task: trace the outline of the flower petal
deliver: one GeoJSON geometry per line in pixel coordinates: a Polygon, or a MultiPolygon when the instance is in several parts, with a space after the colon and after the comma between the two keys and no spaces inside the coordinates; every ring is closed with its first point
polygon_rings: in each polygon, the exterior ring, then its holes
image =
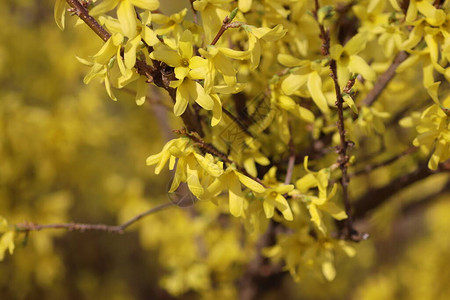
{"type": "Polygon", "coordinates": [[[117,16],[121,25],[122,31],[122,33],[126,36],[130,38],[134,38],[136,34],[136,13],[133,6],[130,2],[129,0],[121,0],[118,6],[117,11],[117,16]]]}
{"type": "Polygon", "coordinates": [[[133,5],[143,9],[151,11],[153,10],[157,10],[159,7],[159,1],[157,0],[130,0],[133,5]]]}
{"type": "Polygon", "coordinates": [[[328,106],[327,101],[322,91],[322,81],[320,76],[317,72],[313,71],[315,72],[310,73],[307,84],[309,92],[311,93],[312,98],[315,103],[324,114],[329,114],[330,111],[328,106]]]}

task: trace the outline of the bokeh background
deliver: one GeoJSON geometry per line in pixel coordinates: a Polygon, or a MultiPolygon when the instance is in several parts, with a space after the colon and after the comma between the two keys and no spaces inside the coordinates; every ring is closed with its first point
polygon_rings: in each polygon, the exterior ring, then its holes
{"type": "MultiPolygon", "coordinates": [[[[85,57],[96,53],[102,41],[83,25],[73,29],[75,18],[67,17],[67,31],[61,32],[53,21],[53,0],[1,0],[0,22],[0,214],[11,223],[33,222],[41,224],[72,221],[91,223],[117,224],[146,209],[168,201],[166,193],[170,177],[169,172],[157,177],[144,163],[148,155],[159,152],[165,140],[170,137],[170,128],[177,128],[177,121],[166,117],[164,106],[170,104],[159,91],[153,91],[144,106],[135,105],[133,91],[117,93],[121,101],[111,101],[99,81],[85,86],[82,81],[88,69],[78,62],[74,56],[85,57]]],[[[450,298],[450,193],[437,193],[447,184],[448,174],[438,174],[395,195],[388,203],[357,226],[372,233],[371,239],[356,245],[357,255],[353,258],[338,256],[336,281],[329,283],[316,276],[305,277],[300,283],[293,283],[290,276],[285,276],[279,289],[266,293],[265,299],[395,299],[445,300],[450,298]],[[421,204],[405,206],[419,199],[421,204]]],[[[14,255],[0,262],[0,299],[44,299],[48,300],[75,299],[119,300],[126,299],[173,299],[159,284],[166,271],[158,262],[167,248],[162,249],[147,235],[156,225],[171,234],[171,211],[163,211],[136,224],[125,234],[63,232],[51,230],[32,233],[17,245],[14,255]]],[[[162,1],[162,11],[170,13],[188,5],[187,1],[162,1]]],[[[180,294],[181,299],[199,299],[198,293],[180,294]]],[[[381,177],[385,171],[381,168],[378,173],[381,177]]],[[[172,255],[177,255],[177,249],[173,249],[172,255]]]]}

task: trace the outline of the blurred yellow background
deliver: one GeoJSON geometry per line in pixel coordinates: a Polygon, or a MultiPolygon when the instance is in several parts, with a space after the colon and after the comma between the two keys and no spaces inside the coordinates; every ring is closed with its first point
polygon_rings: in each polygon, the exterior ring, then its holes
{"type": "MultiPolygon", "coordinates": [[[[151,168],[146,167],[145,160],[148,155],[159,152],[166,136],[158,124],[151,101],[140,107],[136,106],[133,94],[122,93],[118,102],[111,101],[99,81],[84,86],[82,80],[88,69],[75,60],[75,56],[86,57],[96,52],[102,41],[83,25],[73,29],[75,18],[67,16],[66,32],[61,32],[53,21],[53,0],[3,0],[0,12],[0,127],[0,214],[12,224],[28,221],[41,224],[72,221],[90,223],[117,224],[146,209],[169,200],[166,195],[169,173],[156,177],[151,168]]],[[[448,175],[437,175],[399,195],[364,223],[357,224],[373,234],[370,240],[356,245],[357,255],[352,259],[338,253],[337,278],[333,283],[318,280],[316,276],[306,277],[297,285],[286,275],[281,289],[267,294],[265,299],[372,299],[445,300],[450,298],[450,218],[449,193],[430,198],[429,204],[406,211],[400,209],[402,202],[431,194],[446,182],[448,175]]],[[[122,235],[52,231],[34,232],[17,247],[13,256],[8,255],[0,265],[0,299],[43,299],[50,300],[73,299],[119,300],[124,299],[173,299],[158,285],[164,270],[158,264],[158,248],[141,236],[153,228],[152,222],[161,222],[170,229],[170,217],[157,220],[151,216],[122,235]]],[[[186,1],[162,1],[161,11],[170,14],[190,4],[186,1]]],[[[198,299],[197,294],[189,293],[182,299],[198,299]]]]}

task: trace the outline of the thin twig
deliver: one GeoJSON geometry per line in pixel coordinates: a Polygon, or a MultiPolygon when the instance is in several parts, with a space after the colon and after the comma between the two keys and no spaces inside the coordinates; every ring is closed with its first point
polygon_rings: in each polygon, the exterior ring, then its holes
{"type": "Polygon", "coordinates": [[[89,14],[87,9],[77,0],[66,0],[68,4],[72,7],[72,11],[90,27],[96,34],[106,42],[111,36],[111,34],[103,27],[91,16],[89,14]]]}
{"type": "Polygon", "coordinates": [[[379,77],[375,83],[371,91],[367,94],[365,98],[361,103],[366,106],[371,106],[378,98],[385,89],[388,84],[393,78],[396,72],[397,67],[410,55],[406,52],[401,50],[397,55],[392,63],[386,71],[381,75],[379,77]]]}
{"type": "Polygon", "coordinates": [[[286,185],[290,184],[292,179],[293,171],[295,164],[295,157],[296,157],[295,153],[295,149],[292,137],[292,134],[291,137],[289,141],[289,146],[290,154],[288,162],[288,166],[287,168],[286,175],[284,183],[286,185]]]}
{"type": "Polygon", "coordinates": [[[193,17],[195,25],[196,24],[198,24],[198,14],[197,9],[196,11],[193,5],[193,2],[196,0],[189,0],[192,12],[193,12],[193,17]]]}
{"type": "Polygon", "coordinates": [[[354,203],[354,219],[363,219],[369,212],[387,202],[393,195],[409,186],[434,174],[442,172],[450,173],[450,159],[449,161],[439,164],[438,169],[435,171],[429,169],[426,162],[421,163],[416,170],[410,173],[402,175],[390,181],[389,184],[379,188],[370,189],[354,203]]]}
{"type": "Polygon", "coordinates": [[[169,202],[160,205],[152,208],[142,213],[135,216],[126,222],[120,225],[93,224],[74,223],[70,223],[48,224],[42,225],[30,223],[16,224],[14,226],[18,232],[23,232],[38,231],[46,229],[65,229],[71,231],[77,231],[81,232],[90,231],[101,231],[113,233],[123,234],[126,229],[133,224],[143,218],[157,212],[174,205],[173,203],[169,202]]]}
{"type": "Polygon", "coordinates": [[[222,25],[218,32],[211,43],[211,45],[215,45],[227,29],[232,28],[237,28],[241,26],[241,23],[233,22],[232,24],[231,21],[233,20],[237,13],[237,8],[235,8],[230,14],[230,16],[226,16],[222,22],[222,25]]]}
{"type": "MultiPolygon", "coordinates": [[[[340,180],[343,192],[343,200],[347,217],[345,221],[347,231],[346,232],[346,238],[353,240],[354,237],[358,235],[357,231],[353,228],[353,220],[351,207],[349,198],[348,187],[350,181],[347,170],[349,158],[347,154],[349,143],[346,139],[346,135],[343,112],[344,110],[343,106],[344,101],[338,79],[337,70],[337,65],[336,60],[331,59],[330,64],[331,76],[333,80],[335,89],[336,99],[336,105],[338,113],[338,120],[337,124],[340,140],[340,144],[337,148],[338,156],[337,162],[341,170],[342,176],[340,180]]],[[[318,14],[320,7],[319,1],[315,0],[315,10],[313,14],[319,26],[321,34],[320,36],[322,40],[322,53],[325,57],[329,55],[330,39],[329,33],[319,21],[318,14]]],[[[352,82],[347,85],[351,88],[352,82]]]]}
{"type": "Polygon", "coordinates": [[[363,168],[355,172],[350,174],[349,176],[352,177],[359,176],[357,175],[368,173],[376,169],[381,167],[386,166],[409,154],[413,153],[419,149],[416,147],[411,147],[396,155],[384,161],[370,165],[367,165],[363,168]]]}

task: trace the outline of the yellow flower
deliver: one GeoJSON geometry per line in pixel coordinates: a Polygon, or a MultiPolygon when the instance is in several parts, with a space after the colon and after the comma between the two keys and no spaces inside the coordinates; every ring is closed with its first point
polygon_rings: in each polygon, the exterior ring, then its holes
{"type": "Polygon", "coordinates": [[[264,177],[263,182],[271,186],[264,191],[264,193],[257,195],[263,198],[263,207],[266,218],[273,218],[275,208],[277,208],[282,214],[285,219],[289,221],[293,221],[293,215],[290,207],[284,195],[290,192],[294,189],[294,185],[287,185],[280,183],[276,180],[276,167],[272,167],[264,177]]]}
{"type": "Polygon", "coordinates": [[[205,40],[207,44],[211,43],[214,37],[222,25],[222,22],[229,13],[226,7],[228,3],[232,2],[232,0],[197,0],[193,2],[193,6],[195,10],[200,12],[203,28],[205,35],[205,40]]]}
{"type": "MultiPolygon", "coordinates": [[[[416,130],[419,135],[413,140],[413,145],[420,148],[426,153],[433,152],[428,163],[428,167],[433,170],[437,169],[439,163],[448,160],[450,157],[450,118],[448,114],[448,109],[443,108],[436,104],[434,104],[427,108],[420,116],[416,115],[402,119],[399,123],[404,127],[410,127],[415,126],[416,130]]],[[[445,106],[450,107],[450,95],[442,102],[445,106]]]]}
{"type": "Polygon", "coordinates": [[[104,0],[97,5],[90,11],[91,16],[95,16],[100,15],[112,10],[117,7],[117,16],[120,23],[123,35],[132,38],[136,36],[137,30],[136,32],[137,24],[136,12],[133,6],[136,6],[145,10],[149,10],[149,11],[158,9],[159,5],[159,0],[104,0]]]}
{"type": "Polygon", "coordinates": [[[356,73],[360,74],[367,80],[373,81],[376,77],[376,75],[372,68],[368,65],[364,59],[357,55],[361,51],[365,48],[367,40],[367,35],[360,33],[358,33],[347,42],[344,47],[338,44],[334,45],[330,48],[330,55],[332,59],[336,60],[338,77],[339,83],[341,87],[345,86],[350,78],[350,73],[356,73]]]}
{"type": "Polygon", "coordinates": [[[257,68],[259,64],[261,55],[261,46],[260,41],[263,40],[269,42],[273,42],[281,38],[286,34],[287,30],[283,28],[280,24],[271,29],[266,27],[259,28],[252,26],[246,25],[242,25],[248,35],[248,51],[250,55],[250,69],[253,70],[257,68]]]}
{"type": "MultiPolygon", "coordinates": [[[[287,54],[278,54],[278,61],[283,65],[290,67],[296,67],[282,80],[281,89],[286,95],[291,95],[306,84],[308,90],[314,102],[321,111],[325,114],[329,114],[330,111],[328,105],[326,98],[322,90],[322,81],[320,74],[323,66],[319,63],[313,62],[306,60],[301,60],[287,54]]],[[[284,100],[288,100],[285,97],[284,100]]]]}
{"type": "Polygon", "coordinates": [[[297,181],[295,185],[300,193],[300,197],[306,202],[311,218],[311,220],[324,235],[328,232],[323,220],[322,213],[325,212],[332,216],[334,219],[341,220],[347,218],[346,212],[334,203],[330,201],[336,193],[338,185],[334,184],[329,194],[327,190],[330,176],[330,169],[322,169],[317,172],[313,172],[308,169],[308,157],[306,156],[304,160],[304,168],[308,173],[297,181]],[[317,187],[319,192],[317,196],[306,194],[310,189],[317,187]]]}
{"type": "Polygon", "coordinates": [[[245,197],[241,187],[241,184],[248,188],[256,193],[262,193],[266,190],[262,185],[249,177],[236,170],[234,166],[229,166],[223,174],[219,177],[214,189],[210,189],[211,194],[217,194],[217,192],[224,189],[228,190],[229,198],[229,207],[230,211],[233,216],[238,217],[242,215],[244,211],[244,207],[245,197]]]}
{"type": "Polygon", "coordinates": [[[202,107],[207,110],[212,110],[215,105],[213,100],[210,95],[206,93],[203,87],[196,80],[205,78],[207,60],[198,56],[193,56],[193,39],[192,34],[189,30],[185,30],[179,40],[177,50],[174,50],[170,47],[164,44],[156,45],[155,50],[150,55],[151,58],[161,61],[174,68],[175,77],[179,80],[170,82],[170,87],[177,88],[176,95],[176,102],[174,106],[174,114],[178,116],[182,115],[186,109],[187,105],[191,102],[195,101],[202,107]]]}

